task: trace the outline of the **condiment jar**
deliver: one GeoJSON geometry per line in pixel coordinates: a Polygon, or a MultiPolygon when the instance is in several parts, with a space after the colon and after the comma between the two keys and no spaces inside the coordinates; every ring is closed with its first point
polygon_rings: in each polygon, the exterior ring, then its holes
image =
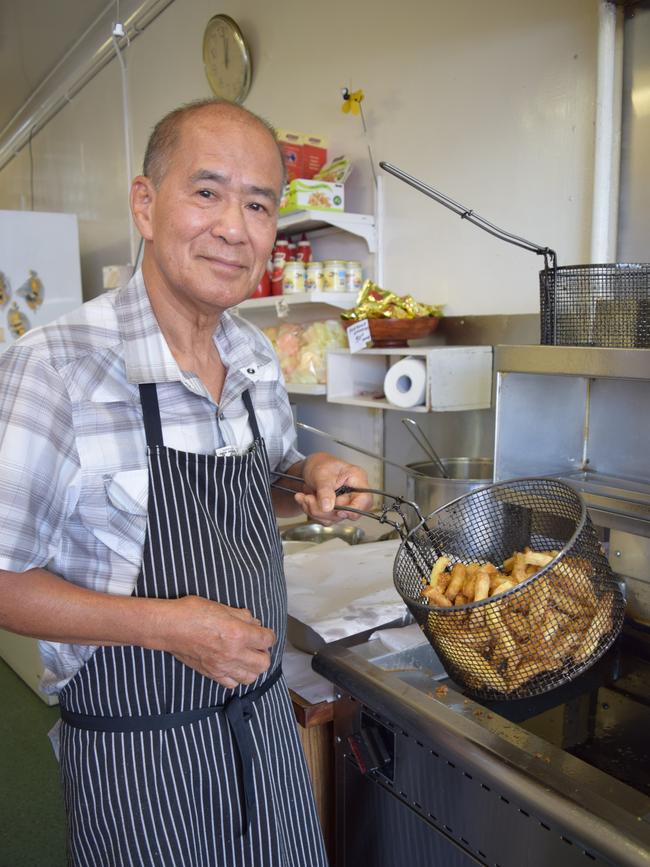
{"type": "Polygon", "coordinates": [[[309,292],[314,291],[323,291],[323,263],[319,261],[311,261],[306,265],[305,286],[305,291],[309,292]]]}
{"type": "Polygon", "coordinates": [[[285,262],[282,284],[283,294],[288,294],[303,293],[305,290],[305,271],[302,262],[292,261],[285,262]]]}
{"type": "Polygon", "coordinates": [[[346,263],[342,260],[326,260],[323,264],[323,291],[328,292],[346,292],[346,263]]]}
{"type": "Polygon", "coordinates": [[[354,260],[346,261],[346,291],[358,291],[362,288],[363,282],[363,272],[361,262],[354,260]]]}

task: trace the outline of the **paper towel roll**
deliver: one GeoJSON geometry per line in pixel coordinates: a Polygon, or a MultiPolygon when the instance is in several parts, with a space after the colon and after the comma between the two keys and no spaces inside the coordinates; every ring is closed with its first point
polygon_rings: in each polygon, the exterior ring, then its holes
{"type": "Polygon", "coordinates": [[[384,393],[387,400],[394,405],[404,408],[409,408],[424,404],[426,396],[426,364],[424,360],[412,357],[406,357],[395,364],[388,370],[384,382],[384,393]]]}

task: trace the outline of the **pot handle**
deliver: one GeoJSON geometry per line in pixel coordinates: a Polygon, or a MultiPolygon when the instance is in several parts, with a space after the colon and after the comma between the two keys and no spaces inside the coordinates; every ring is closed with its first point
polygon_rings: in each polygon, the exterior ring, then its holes
{"type": "Polygon", "coordinates": [[[344,440],[340,439],[329,433],[302,422],[298,421],[296,427],[316,435],[320,436],[372,458],[374,458],[386,464],[397,468],[411,476],[424,478],[428,478],[427,475],[402,464],[397,463],[388,459],[383,456],[368,450],[344,440]]]}

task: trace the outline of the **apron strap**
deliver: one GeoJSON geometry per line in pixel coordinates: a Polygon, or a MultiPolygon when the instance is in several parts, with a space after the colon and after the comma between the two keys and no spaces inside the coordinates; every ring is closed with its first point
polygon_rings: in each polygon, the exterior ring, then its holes
{"type": "Polygon", "coordinates": [[[110,732],[149,732],[169,729],[195,722],[218,713],[224,713],[227,719],[240,757],[245,818],[243,835],[247,835],[255,810],[255,790],[253,770],[254,744],[249,725],[252,714],[252,705],[278,681],[283,672],[279,665],[260,686],[239,696],[233,695],[225,704],[165,714],[140,716],[112,717],[93,716],[71,712],[60,706],[61,719],[72,727],[91,731],[110,732]]]}
{"type": "Polygon", "coordinates": [[[248,413],[249,422],[253,435],[253,440],[260,440],[261,436],[249,391],[245,390],[242,394],[242,398],[248,413]]]}
{"type": "MultiPolygon", "coordinates": [[[[140,395],[147,445],[150,447],[163,446],[162,428],[156,387],[155,383],[139,384],[140,395]]],[[[245,390],[242,395],[243,401],[247,411],[254,441],[261,439],[260,432],[249,391],[245,390]]]]}
{"type": "Polygon", "coordinates": [[[155,383],[148,383],[144,384],[140,384],[139,387],[147,445],[151,448],[164,445],[163,441],[162,430],[157,392],[155,383]]]}

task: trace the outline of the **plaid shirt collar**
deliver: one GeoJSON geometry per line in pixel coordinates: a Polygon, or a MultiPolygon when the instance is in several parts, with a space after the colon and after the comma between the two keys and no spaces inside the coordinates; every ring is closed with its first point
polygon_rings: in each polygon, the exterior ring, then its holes
{"type": "MultiPolygon", "coordinates": [[[[119,331],[122,343],[127,380],[134,384],[153,382],[181,382],[193,391],[209,396],[202,384],[194,374],[182,371],[174,357],[159,326],[148,296],[141,270],[138,269],[131,280],[117,295],[115,307],[119,331]]],[[[255,331],[247,324],[244,328],[231,313],[226,311],[222,315],[213,337],[227,373],[220,405],[225,406],[241,394],[243,390],[249,387],[257,369],[271,362],[262,341],[257,339],[255,331]]]]}

